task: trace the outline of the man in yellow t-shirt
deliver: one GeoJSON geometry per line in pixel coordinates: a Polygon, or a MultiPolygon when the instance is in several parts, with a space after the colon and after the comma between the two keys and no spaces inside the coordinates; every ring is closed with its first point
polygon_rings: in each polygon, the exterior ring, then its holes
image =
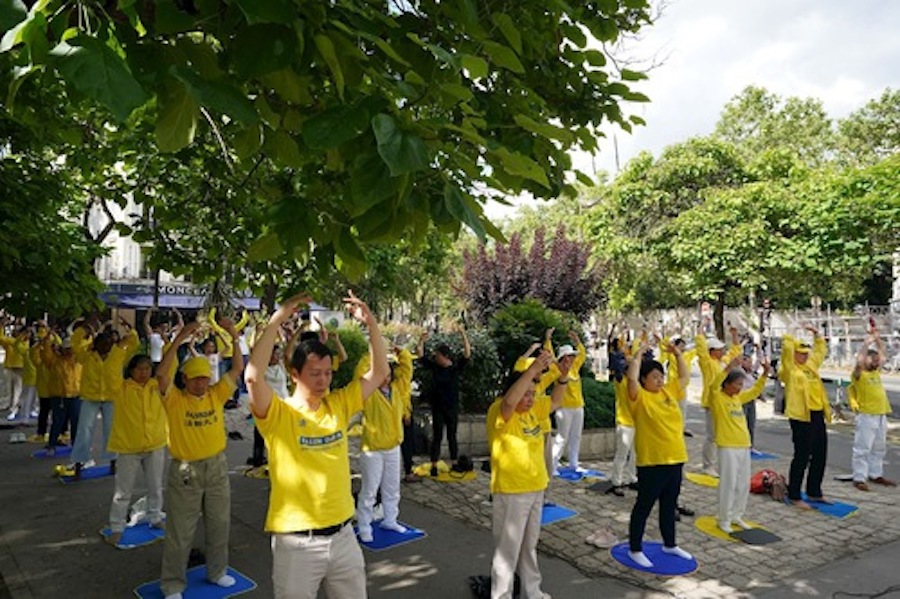
{"type": "Polygon", "coordinates": [[[512,599],[515,573],[520,575],[523,597],[543,597],[536,549],[540,532],[540,524],[544,495],[549,479],[544,460],[542,422],[548,418],[550,413],[561,405],[568,380],[567,363],[560,364],[558,377],[550,397],[543,394],[536,398],[536,387],[540,385],[542,374],[550,365],[553,356],[546,350],[529,363],[520,359],[519,364],[529,364],[523,372],[514,378],[503,397],[496,400],[489,408],[486,421],[488,442],[491,450],[491,482],[494,549],[491,574],[491,599],[512,599]]]}
{"type": "Polygon", "coordinates": [[[826,343],[815,327],[806,324],[806,329],[814,335],[813,345],[799,341],[790,335],[783,335],[779,376],[785,386],[785,413],[790,422],[794,452],[790,467],[788,485],[788,498],[796,506],[807,509],[812,509],[802,498],[801,491],[803,480],[806,474],[806,493],[811,500],[820,501],[824,499],[821,486],[827,461],[827,435],[826,424],[831,420],[831,409],[824,386],[819,374],[819,369],[827,353],[826,343]]]}
{"type": "Polygon", "coordinates": [[[886,452],[887,415],[892,411],[879,371],[886,358],[885,345],[877,330],[873,330],[860,348],[852,375],[850,398],[850,406],[856,414],[854,419],[855,427],[852,457],[853,483],[856,488],[862,491],[869,491],[868,482],[893,487],[897,483],[883,476],[883,462],[886,452]]]}
{"type": "Polygon", "coordinates": [[[206,574],[209,581],[221,587],[232,587],[236,582],[235,578],[227,574],[229,533],[231,508],[224,420],[224,405],[233,392],[243,367],[237,332],[233,323],[223,319],[219,324],[232,338],[233,357],[230,368],[215,385],[210,386],[211,366],[204,357],[192,357],[180,367],[185,389],[180,389],[171,383],[171,368],[176,358],[178,348],[199,328],[199,323],[193,322],[183,327],[171,345],[166,349],[156,375],[160,394],[163,400],[169,429],[169,451],[173,459],[169,465],[166,489],[167,518],[161,577],[161,589],[166,599],[181,599],[186,585],[186,569],[196,526],[202,512],[206,534],[206,574]]]}
{"type": "Polygon", "coordinates": [[[659,525],[663,543],[662,552],[684,559],[692,559],[691,555],[676,544],[676,513],[681,485],[683,466],[687,459],[687,451],[683,434],[683,419],[678,400],[688,383],[689,375],[679,347],[670,344],[666,350],[677,356],[679,378],[666,382],[662,364],[652,359],[642,359],[650,346],[645,338],[637,351],[633,352],[627,373],[627,391],[635,428],[635,447],[638,481],[638,494],[629,522],[629,558],[638,566],[650,569],[653,565],[641,548],[647,519],[655,504],[659,501],[659,525]]]}
{"type": "Polygon", "coordinates": [[[310,304],[310,297],[298,295],[286,300],[274,314],[253,347],[246,374],[251,410],[269,451],[270,499],[265,527],[272,535],[274,597],[278,598],[315,597],[323,583],[330,597],[366,598],[365,562],[350,523],[354,512],[351,492],[347,429],[351,416],[363,409],[363,405],[390,373],[384,342],[376,320],[366,304],[349,292],[344,302],[352,317],[368,328],[371,365],[366,373],[342,389],[331,391],[332,369],[331,351],[317,339],[300,342],[292,350],[289,373],[295,385],[291,397],[277,397],[264,377],[280,325],[289,321],[302,303],[310,304]]]}

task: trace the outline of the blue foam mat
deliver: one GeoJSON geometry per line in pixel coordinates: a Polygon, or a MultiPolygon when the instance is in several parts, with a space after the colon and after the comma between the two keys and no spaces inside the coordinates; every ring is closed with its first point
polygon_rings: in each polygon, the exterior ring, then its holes
{"type": "Polygon", "coordinates": [[[72,447],[67,445],[60,446],[56,446],[55,453],[56,454],[50,455],[47,448],[36,451],[31,454],[31,457],[36,458],[50,458],[65,457],[70,455],[72,451],[72,447]]]}
{"type": "MultiPolygon", "coordinates": [[[[427,536],[423,530],[412,527],[404,523],[398,522],[407,528],[406,533],[399,533],[395,531],[383,529],[379,526],[380,520],[372,523],[373,540],[370,542],[359,541],[362,546],[372,551],[379,551],[400,545],[416,541],[427,536]]],[[[358,533],[358,528],[354,527],[354,531],[358,533]]]]}
{"type": "MultiPolygon", "coordinates": [[[[151,544],[164,538],[165,531],[151,527],[149,523],[145,522],[133,526],[126,527],[122,534],[120,541],[116,544],[116,548],[123,549],[130,549],[151,544]]],[[[100,531],[101,536],[105,538],[109,537],[112,533],[111,528],[107,527],[100,531]]]]}
{"type": "Polygon", "coordinates": [[[550,503],[543,505],[541,517],[541,526],[571,518],[578,514],[573,510],[550,503]]]}
{"type": "Polygon", "coordinates": [[[645,568],[632,561],[628,555],[629,547],[628,542],[617,544],[610,549],[610,553],[615,560],[625,566],[635,570],[659,575],[670,576],[690,574],[698,569],[699,565],[695,557],[688,560],[662,552],[663,543],[654,541],[645,541],[642,545],[643,553],[654,565],[650,568],[645,568]]]}
{"type": "Polygon", "coordinates": [[[578,472],[573,468],[566,467],[558,469],[558,473],[555,477],[570,481],[579,481],[588,478],[605,478],[605,476],[602,472],[595,470],[587,469],[583,472],[578,472]]]}
{"type": "Polygon", "coordinates": [[[751,452],[751,460],[754,461],[770,460],[774,460],[780,458],[777,455],[765,452],[759,452],[755,453],[751,452]]]}
{"type": "MultiPolygon", "coordinates": [[[[187,570],[187,586],[182,594],[184,599],[223,599],[248,592],[256,588],[256,583],[244,575],[230,567],[227,569],[227,573],[236,579],[236,584],[228,588],[219,587],[213,583],[206,580],[206,568],[204,564],[187,570]]],[[[143,599],[164,599],[160,586],[160,581],[156,580],[142,585],[133,590],[136,596],[143,599]]]]}
{"type": "Polygon", "coordinates": [[[802,499],[808,503],[812,508],[821,513],[838,518],[843,518],[853,514],[859,510],[858,506],[830,500],[832,503],[823,503],[808,499],[806,493],[802,493],[802,499]]]}
{"type": "Polygon", "coordinates": [[[95,466],[88,468],[84,468],[81,473],[81,480],[76,480],[74,476],[63,476],[59,477],[61,482],[64,484],[75,484],[82,481],[112,476],[109,464],[102,464],[104,465],[95,466]]]}

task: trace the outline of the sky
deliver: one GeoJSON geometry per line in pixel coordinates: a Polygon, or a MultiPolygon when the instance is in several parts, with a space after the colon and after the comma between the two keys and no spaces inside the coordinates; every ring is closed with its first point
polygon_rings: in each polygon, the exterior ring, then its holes
{"type": "MultiPolygon", "coordinates": [[[[648,121],[645,126],[635,128],[632,135],[610,126],[597,155],[573,154],[574,167],[590,174],[598,170],[616,173],[613,135],[618,145],[620,166],[645,149],[658,156],[663,148],[694,136],[710,135],[725,104],[749,85],[761,86],[778,95],[819,98],[831,119],[843,118],[889,88],[900,88],[900,2],[892,0],[669,0],[657,22],[641,32],[640,39],[624,52],[631,58],[662,62],[648,73],[649,79],[632,86],[651,98],[650,104],[625,104],[626,114],[636,114],[648,121]]],[[[514,211],[495,204],[486,210],[491,218],[512,216],[514,211]]]]}

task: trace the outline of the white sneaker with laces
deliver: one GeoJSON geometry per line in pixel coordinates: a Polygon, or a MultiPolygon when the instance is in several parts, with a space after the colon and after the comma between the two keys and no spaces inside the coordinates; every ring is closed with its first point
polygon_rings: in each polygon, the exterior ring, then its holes
{"type": "Polygon", "coordinates": [[[640,566],[645,568],[649,568],[653,567],[653,564],[646,556],[642,551],[636,552],[629,551],[628,555],[630,559],[640,566]]]}
{"type": "Polygon", "coordinates": [[[690,560],[694,558],[691,554],[677,546],[673,547],[667,547],[663,546],[662,549],[663,552],[686,560],[690,560]]]}
{"type": "Polygon", "coordinates": [[[393,531],[401,534],[407,532],[407,528],[400,524],[396,522],[383,522],[380,524],[380,528],[393,531]]]}

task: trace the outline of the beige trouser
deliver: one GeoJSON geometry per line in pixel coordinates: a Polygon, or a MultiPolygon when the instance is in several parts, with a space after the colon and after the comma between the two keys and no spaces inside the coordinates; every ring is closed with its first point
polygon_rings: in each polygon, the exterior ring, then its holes
{"type": "Polygon", "coordinates": [[[717,458],[717,446],[715,442],[715,423],[711,408],[704,408],[706,429],[706,436],[703,443],[702,450],[702,470],[707,473],[715,471],[717,458]]]}
{"type": "Polygon", "coordinates": [[[276,599],[316,599],[320,585],[324,585],[327,596],[331,599],[363,599],[367,598],[365,562],[352,527],[349,523],[332,536],[313,536],[301,533],[285,534],[273,534],[271,543],[273,555],[273,579],[274,595],[276,599]]]}
{"type": "Polygon", "coordinates": [[[540,598],[544,595],[541,590],[542,579],[538,565],[536,548],[539,540],[544,491],[528,493],[495,493],[492,500],[494,553],[492,561],[491,580],[491,599],[512,599],[515,573],[519,574],[522,586],[522,597],[528,599],[540,598]]]}
{"type": "Polygon", "coordinates": [[[222,452],[207,459],[188,463],[173,459],[169,466],[166,490],[166,528],[161,575],[161,588],[163,596],[183,592],[186,586],[186,568],[197,524],[202,512],[206,534],[205,543],[206,568],[207,578],[215,582],[227,572],[230,519],[230,487],[226,454],[222,452]]]}

